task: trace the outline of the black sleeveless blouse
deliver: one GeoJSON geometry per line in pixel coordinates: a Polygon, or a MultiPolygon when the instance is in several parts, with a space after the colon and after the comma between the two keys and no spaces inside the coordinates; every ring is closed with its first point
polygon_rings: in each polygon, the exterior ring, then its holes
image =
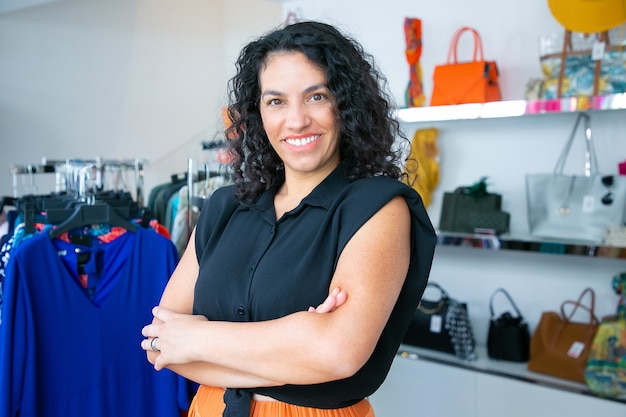
{"type": "Polygon", "coordinates": [[[235,199],[233,186],[217,189],[203,207],[196,229],[196,253],[200,268],[194,294],[193,312],[214,320],[238,322],[271,320],[320,304],[327,296],[334,270],[344,247],[357,230],[373,215],[395,196],[403,195],[411,210],[411,259],[407,278],[388,322],[370,359],[355,375],[346,379],[311,385],[289,385],[240,390],[227,390],[225,416],[239,410],[245,415],[251,393],[259,393],[295,405],[326,409],[350,406],[373,393],[384,381],[414,311],[424,291],[429,275],[436,242],[436,235],[420,197],[412,188],[392,178],[380,176],[348,182],[341,164],[294,209],[276,220],[273,201],[276,189],[267,190],[253,206],[242,205],[235,199]]]}

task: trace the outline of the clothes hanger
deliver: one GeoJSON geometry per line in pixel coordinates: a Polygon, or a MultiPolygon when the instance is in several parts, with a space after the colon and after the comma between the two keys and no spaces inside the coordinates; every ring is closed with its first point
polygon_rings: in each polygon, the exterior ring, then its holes
{"type": "Polygon", "coordinates": [[[13,197],[3,196],[0,202],[0,213],[2,213],[4,209],[5,206],[10,206],[15,207],[16,202],[15,204],[16,199],[13,197]]]}
{"type": "Polygon", "coordinates": [[[17,209],[21,214],[23,219],[24,227],[24,231],[26,234],[30,234],[34,233],[35,217],[35,213],[36,209],[31,199],[24,199],[15,198],[11,200],[5,200],[3,205],[11,205],[17,209]]]}
{"type": "Polygon", "coordinates": [[[68,231],[74,229],[94,224],[106,224],[113,226],[121,227],[131,232],[135,232],[138,226],[121,216],[115,208],[106,203],[96,201],[94,204],[82,204],[76,207],[72,215],[63,222],[49,232],[50,238],[56,238],[68,231]]]}

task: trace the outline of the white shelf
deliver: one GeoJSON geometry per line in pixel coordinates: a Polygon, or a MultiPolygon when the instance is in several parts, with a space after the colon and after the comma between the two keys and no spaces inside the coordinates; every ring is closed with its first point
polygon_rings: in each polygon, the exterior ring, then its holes
{"type": "Polygon", "coordinates": [[[520,363],[490,359],[487,354],[487,350],[485,346],[478,345],[476,348],[478,359],[474,361],[461,360],[453,355],[432,350],[420,348],[402,344],[397,355],[403,358],[414,360],[421,360],[438,363],[445,365],[476,371],[549,387],[611,401],[622,403],[626,403],[626,400],[612,398],[600,397],[591,392],[585,384],[560,378],[553,377],[539,373],[534,372],[527,370],[527,363],[520,363]]]}
{"type": "Polygon", "coordinates": [[[467,247],[489,250],[509,250],[531,252],[556,255],[574,255],[603,258],[626,259],[626,248],[613,246],[604,246],[600,244],[587,243],[583,242],[548,240],[539,240],[529,236],[514,236],[504,235],[500,236],[456,233],[438,231],[438,245],[446,246],[467,247]]]}
{"type": "Polygon", "coordinates": [[[604,96],[581,97],[541,100],[519,100],[469,104],[404,108],[398,109],[395,116],[401,123],[413,123],[439,121],[468,120],[479,119],[501,118],[554,113],[569,113],[592,110],[619,110],[626,109],[626,93],[622,93],[604,96]]]}

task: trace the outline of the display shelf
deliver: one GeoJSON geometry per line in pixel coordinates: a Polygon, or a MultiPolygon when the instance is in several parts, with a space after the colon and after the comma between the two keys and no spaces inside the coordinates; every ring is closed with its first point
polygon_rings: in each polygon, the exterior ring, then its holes
{"type": "Polygon", "coordinates": [[[498,101],[494,102],[455,105],[403,108],[396,110],[396,117],[400,122],[405,123],[482,119],[516,117],[531,115],[555,113],[569,113],[592,110],[621,110],[626,109],[626,92],[612,95],[587,97],[575,97],[558,99],[498,101]]]}
{"type": "Polygon", "coordinates": [[[568,380],[530,371],[527,368],[527,363],[522,363],[498,360],[495,360],[488,357],[486,346],[480,345],[476,346],[476,351],[478,359],[474,361],[469,361],[460,359],[451,354],[436,351],[402,344],[398,351],[397,356],[411,360],[423,360],[427,361],[508,378],[530,383],[546,386],[551,388],[563,390],[583,395],[587,395],[609,401],[617,402],[626,404],[626,399],[622,399],[602,397],[598,396],[589,390],[586,384],[568,380]]]}
{"type": "MultiPolygon", "coordinates": [[[[506,118],[545,114],[572,113],[582,111],[593,111],[626,110],[626,92],[612,95],[540,100],[518,100],[456,105],[404,108],[396,110],[396,117],[400,123],[411,123],[499,118],[506,118]]],[[[539,240],[529,236],[504,236],[460,234],[445,232],[439,232],[438,237],[439,245],[470,247],[494,250],[509,250],[556,254],[576,255],[605,258],[619,258],[626,259],[626,247],[605,246],[582,242],[552,241],[539,240]]]]}
{"type": "Polygon", "coordinates": [[[482,235],[474,234],[465,234],[445,232],[438,232],[438,245],[476,248],[488,250],[508,250],[532,252],[550,254],[574,255],[603,258],[626,259],[626,247],[607,246],[595,245],[587,243],[571,242],[564,242],[540,240],[535,240],[530,237],[482,235]]]}

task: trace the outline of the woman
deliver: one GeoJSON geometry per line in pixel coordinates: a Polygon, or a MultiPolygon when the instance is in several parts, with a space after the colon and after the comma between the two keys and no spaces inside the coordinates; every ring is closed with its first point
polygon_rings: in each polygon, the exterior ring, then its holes
{"type": "Polygon", "coordinates": [[[301,415],[338,416],[374,416],[366,397],[374,392],[384,379],[427,282],[436,238],[418,193],[401,182],[400,156],[393,144],[401,135],[387,94],[379,87],[385,82],[359,44],[326,24],[305,21],[276,30],[245,46],[237,60],[237,73],[229,84],[231,103],[228,111],[232,124],[225,134],[231,139],[235,185],[217,190],[206,203],[188,246],[155,311],[153,323],[144,327],[142,346],[156,370],[167,368],[201,384],[190,409],[190,416],[282,416],[301,415]]]}

